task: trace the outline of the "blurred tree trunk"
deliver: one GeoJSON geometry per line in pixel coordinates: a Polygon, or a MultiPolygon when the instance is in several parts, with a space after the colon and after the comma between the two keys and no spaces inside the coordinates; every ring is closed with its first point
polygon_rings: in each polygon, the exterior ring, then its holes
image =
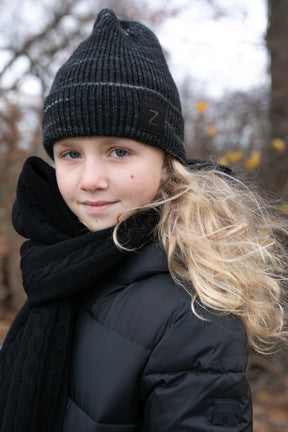
{"type": "Polygon", "coordinates": [[[288,0],[268,0],[268,26],[266,38],[268,48],[270,55],[270,65],[271,81],[270,104],[271,134],[272,139],[280,138],[286,145],[286,151],[278,152],[273,149],[273,146],[269,148],[267,155],[270,167],[267,179],[271,185],[277,188],[281,193],[284,199],[288,200],[288,189],[287,185],[288,171],[288,0]]]}

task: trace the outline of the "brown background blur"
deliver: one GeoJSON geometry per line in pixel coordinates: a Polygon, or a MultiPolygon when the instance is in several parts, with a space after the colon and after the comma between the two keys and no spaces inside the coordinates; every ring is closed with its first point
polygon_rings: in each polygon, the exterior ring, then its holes
{"type": "MultiPolygon", "coordinates": [[[[177,2],[158,2],[158,6],[148,1],[120,0],[116,1],[64,0],[53,3],[42,0],[36,3],[42,8],[43,20],[37,31],[32,33],[23,19],[23,9],[30,1],[21,1],[10,17],[10,24],[1,25],[0,37],[5,43],[0,45],[0,55],[4,53],[4,62],[0,63],[0,258],[0,343],[1,345],[15,315],[25,300],[19,267],[19,249],[23,240],[13,230],[10,219],[17,181],[24,160],[32,154],[46,158],[42,149],[40,127],[42,103],[57,69],[82,39],[88,36],[97,13],[104,7],[110,7],[122,18],[140,20],[153,28],[157,34],[157,26],[170,16],[176,17],[184,6],[177,2]],[[33,79],[39,91],[30,95],[22,91],[26,79],[33,79]]],[[[253,88],[246,92],[237,92],[226,94],[216,100],[198,91],[188,79],[179,85],[186,124],[186,144],[190,157],[209,159],[230,165],[240,177],[256,185],[272,200],[276,200],[281,211],[288,213],[288,0],[262,0],[267,2],[267,30],[264,41],[270,56],[270,85],[253,88]]],[[[255,432],[288,432],[288,382],[287,349],[283,348],[279,354],[266,358],[251,356],[248,370],[254,395],[255,432]]],[[[227,13],[217,0],[202,0],[215,14],[221,26],[221,16],[227,13]]],[[[9,2],[0,0],[0,17],[2,8],[9,8],[9,2]]],[[[198,0],[190,0],[191,6],[198,0]]]]}

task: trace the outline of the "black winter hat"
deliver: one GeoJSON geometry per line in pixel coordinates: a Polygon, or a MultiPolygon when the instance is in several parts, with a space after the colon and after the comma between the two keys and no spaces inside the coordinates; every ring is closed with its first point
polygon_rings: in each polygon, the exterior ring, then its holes
{"type": "Polygon", "coordinates": [[[63,138],[85,136],[113,136],[130,138],[159,148],[172,155],[182,162],[186,160],[184,145],[184,125],[178,91],[170,73],[159,42],[154,33],[141,23],[118,20],[113,11],[105,9],[99,13],[90,36],[82,42],[67,61],[59,70],[44,105],[42,123],[44,148],[53,159],[53,143],[63,138]]]}

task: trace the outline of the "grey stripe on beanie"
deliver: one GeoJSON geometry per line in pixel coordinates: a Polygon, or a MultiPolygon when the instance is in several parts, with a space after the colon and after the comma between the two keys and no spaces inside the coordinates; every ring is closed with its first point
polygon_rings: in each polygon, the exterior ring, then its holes
{"type": "Polygon", "coordinates": [[[130,138],[159,148],[172,155],[182,162],[186,160],[184,145],[184,125],[178,91],[170,73],[158,40],[152,31],[142,24],[137,22],[118,20],[113,11],[105,9],[99,13],[90,36],[82,42],[63,66],[59,69],[44,105],[42,119],[43,141],[45,150],[53,158],[53,143],[63,138],[85,136],[113,136],[130,138]]]}

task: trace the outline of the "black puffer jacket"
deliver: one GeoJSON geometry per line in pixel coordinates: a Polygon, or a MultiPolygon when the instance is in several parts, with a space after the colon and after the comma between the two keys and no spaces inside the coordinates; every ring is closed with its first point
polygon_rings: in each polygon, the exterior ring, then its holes
{"type": "Polygon", "coordinates": [[[251,402],[248,383],[245,374],[247,355],[246,337],[241,323],[232,316],[220,317],[198,309],[204,320],[200,320],[191,310],[190,298],[182,288],[176,287],[168,272],[166,258],[157,246],[148,245],[129,257],[109,277],[97,284],[97,289],[90,293],[78,316],[75,333],[70,395],[65,417],[64,432],[111,432],[119,431],[166,432],[187,431],[191,432],[252,431],[251,402]]]}
{"type": "Polygon", "coordinates": [[[13,324],[0,352],[0,432],[132,432],[227,432],[252,432],[250,391],[245,374],[247,348],[245,333],[241,322],[233,316],[220,317],[199,307],[197,311],[204,319],[200,319],[192,312],[190,298],[183,289],[175,285],[168,271],[166,258],[159,246],[153,244],[152,232],[157,222],[154,212],[143,212],[131,217],[119,227],[119,238],[121,243],[138,250],[127,255],[116,248],[111,237],[113,228],[93,233],[88,233],[66,206],[58,190],[54,170],[38,158],[31,158],[25,164],[18,183],[17,196],[13,211],[13,223],[18,232],[29,239],[21,247],[21,266],[24,286],[28,299],[13,324]]]}

